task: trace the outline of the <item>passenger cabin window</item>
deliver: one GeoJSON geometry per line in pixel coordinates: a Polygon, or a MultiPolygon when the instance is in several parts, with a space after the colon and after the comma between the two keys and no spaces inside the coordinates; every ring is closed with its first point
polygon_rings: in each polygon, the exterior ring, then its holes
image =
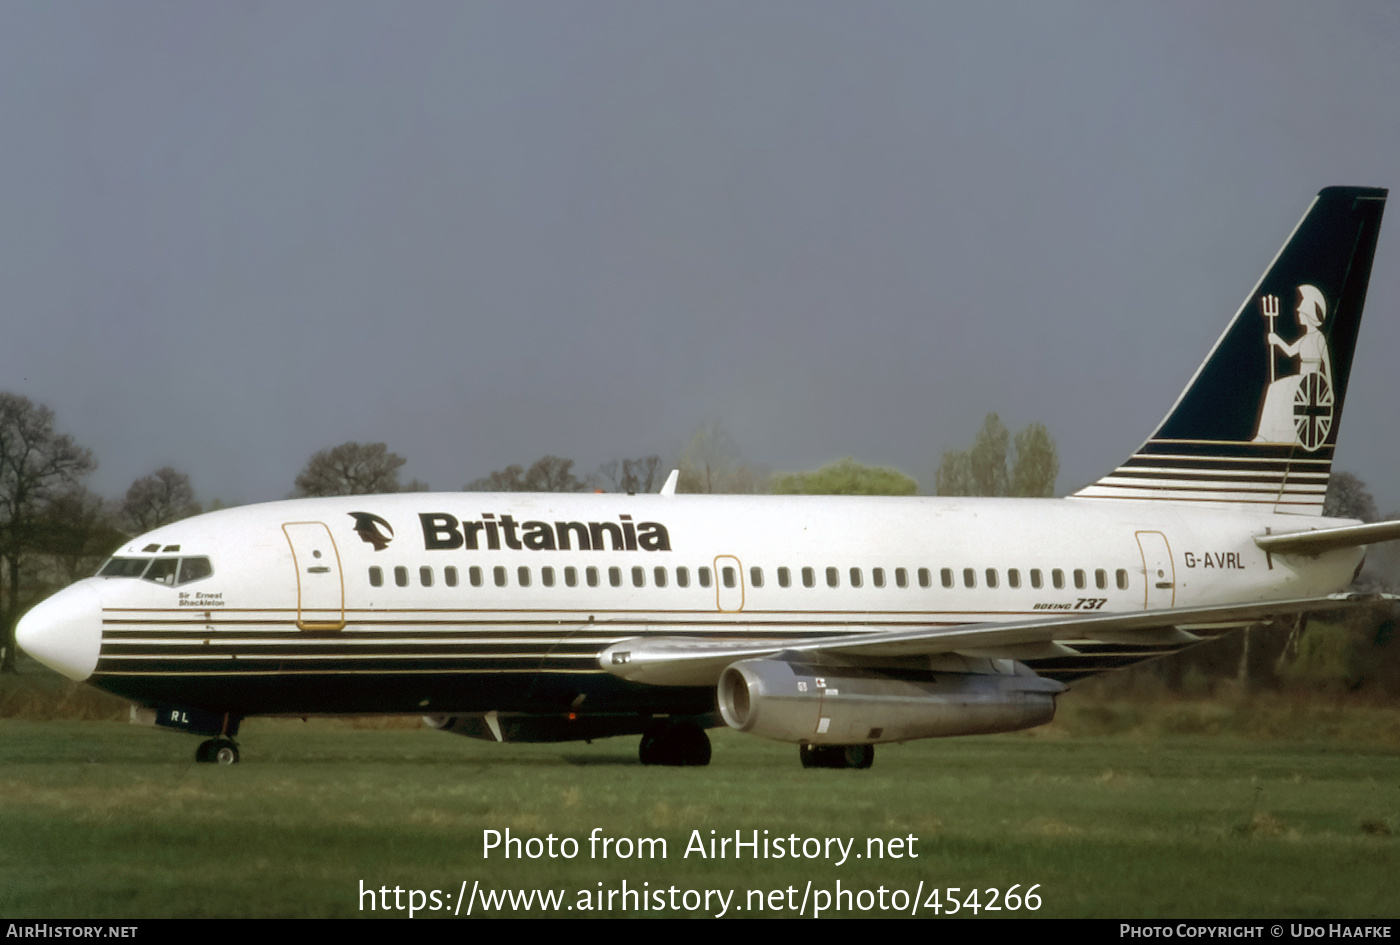
{"type": "Polygon", "coordinates": [[[518,584],[522,587],[529,587],[531,583],[531,574],[530,569],[526,566],[518,566],[517,571],[518,584]]]}
{"type": "Polygon", "coordinates": [[[369,568],[369,580],[372,587],[381,587],[383,583],[383,573],[381,568],[377,566],[373,566],[369,568]]]}
{"type": "Polygon", "coordinates": [[[483,572],[481,566],[471,566],[469,570],[469,577],[471,586],[480,588],[483,584],[483,572]]]}
{"type": "Polygon", "coordinates": [[[997,569],[989,568],[985,572],[986,586],[990,588],[997,588],[999,583],[997,569]]]}
{"type": "Polygon", "coordinates": [[[1030,582],[1032,588],[1039,589],[1043,587],[1043,579],[1041,569],[1032,569],[1030,572],[1030,582]]]}
{"type": "Polygon", "coordinates": [[[616,566],[611,566],[608,570],[609,584],[615,588],[622,585],[621,569],[616,566]]]}
{"type": "Polygon", "coordinates": [[[645,586],[645,568],[641,566],[633,566],[631,570],[632,580],[633,586],[641,588],[645,586]]]}
{"type": "Polygon", "coordinates": [[[711,587],[711,573],[709,567],[701,567],[697,569],[698,575],[698,581],[700,586],[706,588],[711,587]]]}
{"type": "Polygon", "coordinates": [[[665,566],[656,566],[654,569],[654,582],[656,587],[665,587],[667,584],[667,574],[665,566]]]}
{"type": "Polygon", "coordinates": [[[761,588],[763,585],[763,576],[762,569],[758,567],[751,567],[750,578],[751,586],[755,588],[761,588]]]}
{"type": "Polygon", "coordinates": [[[444,568],[444,576],[445,584],[450,587],[457,587],[459,582],[458,569],[454,566],[448,566],[444,568]]]}
{"type": "Polygon", "coordinates": [[[872,570],[872,583],[877,588],[883,588],[885,585],[885,576],[884,569],[878,567],[873,569],[872,570]]]}
{"type": "Polygon", "coordinates": [[[407,568],[403,566],[396,566],[394,570],[395,580],[396,585],[400,587],[406,587],[408,584],[408,579],[407,568]]]}
{"type": "Polygon", "coordinates": [[[839,569],[835,567],[826,567],[826,581],[828,586],[836,589],[839,585],[839,569]]]}
{"type": "Polygon", "coordinates": [[[555,569],[551,566],[544,566],[541,570],[541,576],[542,584],[547,587],[553,587],[555,584],[555,569]]]}
{"type": "Polygon", "coordinates": [[[565,584],[569,587],[576,587],[578,582],[577,568],[573,566],[569,566],[564,569],[565,584]]]}
{"type": "Polygon", "coordinates": [[[431,567],[424,566],[420,568],[420,583],[425,587],[431,587],[433,584],[433,573],[431,567]]]}
{"type": "Polygon", "coordinates": [[[901,567],[895,569],[895,573],[896,585],[900,588],[908,588],[908,576],[907,569],[901,567]]]}
{"type": "Polygon", "coordinates": [[[1107,589],[1107,572],[1103,569],[1097,569],[1095,572],[1095,584],[1098,589],[1107,589]]]}
{"type": "Polygon", "coordinates": [[[1012,588],[1019,588],[1021,584],[1021,578],[1019,570],[1014,568],[1008,570],[1007,577],[1008,586],[1012,588]]]}
{"type": "Polygon", "coordinates": [[[976,588],[976,578],[975,569],[971,568],[965,568],[963,571],[963,578],[965,587],[970,588],[976,588]]]}
{"type": "Polygon", "coordinates": [[[1078,589],[1084,589],[1087,585],[1086,572],[1082,569],[1075,569],[1074,576],[1075,587],[1078,589]]]}
{"type": "Polygon", "coordinates": [[[918,571],[918,577],[920,588],[930,588],[932,585],[932,578],[930,569],[921,567],[918,571]]]}
{"type": "Polygon", "coordinates": [[[676,581],[678,586],[684,588],[688,587],[690,582],[688,568],[684,566],[679,566],[676,570],[676,581]]]}
{"type": "Polygon", "coordinates": [[[736,570],[731,566],[726,566],[721,569],[723,583],[726,588],[735,588],[737,579],[736,570]]]}
{"type": "Polygon", "coordinates": [[[858,588],[862,586],[862,573],[860,568],[852,567],[849,572],[851,587],[858,588]]]}
{"type": "Polygon", "coordinates": [[[1052,580],[1054,588],[1059,589],[1063,589],[1065,586],[1065,579],[1063,569],[1052,569],[1052,580]]]}
{"type": "Polygon", "coordinates": [[[791,573],[789,567],[779,567],[777,572],[779,585],[783,588],[788,588],[791,584],[791,573]]]}
{"type": "Polygon", "coordinates": [[[1118,589],[1126,590],[1129,585],[1128,572],[1123,569],[1118,569],[1116,572],[1116,581],[1118,589]]]}
{"type": "Polygon", "coordinates": [[[585,572],[586,582],[588,587],[598,587],[600,583],[599,578],[599,573],[597,567],[593,566],[587,566],[585,572]]]}
{"type": "MultiPolygon", "coordinates": [[[[954,576],[951,568],[942,568],[940,574],[941,583],[944,588],[952,588],[954,585],[954,576]]],[[[921,580],[921,586],[928,586],[927,584],[923,584],[921,580]]],[[[921,579],[923,570],[921,568],[921,579]]]]}
{"type": "Polygon", "coordinates": [[[497,565],[493,567],[493,578],[495,586],[499,587],[503,587],[507,586],[507,576],[506,567],[497,565]]]}
{"type": "Polygon", "coordinates": [[[810,588],[814,588],[816,584],[815,575],[815,570],[811,567],[802,567],[802,578],[804,587],[810,588]]]}

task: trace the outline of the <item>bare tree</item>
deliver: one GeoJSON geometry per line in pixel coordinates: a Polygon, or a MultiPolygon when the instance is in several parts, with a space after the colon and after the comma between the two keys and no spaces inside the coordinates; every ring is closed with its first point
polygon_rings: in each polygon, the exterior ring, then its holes
{"type": "Polygon", "coordinates": [[[523,467],[516,465],[511,465],[502,470],[494,471],[487,476],[479,478],[468,483],[464,487],[465,491],[480,492],[518,492],[529,491],[524,487],[523,476],[523,467]]]}
{"type": "Polygon", "coordinates": [[[385,443],[360,444],[356,442],[349,442],[317,452],[296,479],[294,497],[331,496],[391,493],[399,491],[398,470],[406,464],[406,459],[388,450],[385,443]]]}
{"type": "Polygon", "coordinates": [[[1330,477],[1324,501],[1323,515],[1330,517],[1359,519],[1364,522],[1375,522],[1378,518],[1377,506],[1364,481],[1352,473],[1343,471],[1334,471],[1330,477]]]}
{"type": "Polygon", "coordinates": [[[466,491],[532,492],[579,492],[585,484],[572,473],[573,460],[547,455],[538,460],[527,470],[515,464],[468,483],[465,487],[466,491]]]}
{"type": "Polygon", "coordinates": [[[170,467],[164,467],[154,473],[133,482],[121,505],[121,522],[134,533],[139,534],[199,513],[201,509],[196,501],[188,476],[170,467]]]}
{"type": "Polygon", "coordinates": [[[584,483],[572,474],[573,460],[547,455],[536,461],[525,474],[524,481],[528,491],[543,492],[577,492],[583,488],[584,483]]]}
{"type": "Polygon", "coordinates": [[[15,671],[14,624],[24,600],[22,584],[28,557],[34,551],[38,523],[51,501],[72,488],[97,465],[90,452],[54,430],[52,410],[18,395],[0,392],[0,563],[7,571],[0,593],[0,626],[4,627],[0,644],[0,672],[15,671]]]}
{"type": "Polygon", "coordinates": [[[117,510],[80,484],[52,499],[37,520],[34,532],[34,549],[47,555],[52,564],[47,574],[55,589],[88,576],[125,541],[126,536],[119,526],[117,510]]]}
{"type": "Polygon", "coordinates": [[[764,491],[769,477],[766,471],[748,463],[734,440],[716,421],[700,428],[685,449],[678,464],[680,472],[677,492],[700,493],[752,494],[764,491]]]}
{"type": "Polygon", "coordinates": [[[661,461],[659,456],[652,455],[623,461],[623,482],[624,492],[649,493],[659,487],[658,479],[661,471],[661,461]]]}
{"type": "Polygon", "coordinates": [[[601,465],[595,478],[610,487],[609,491],[633,493],[650,493],[659,485],[657,481],[661,466],[660,456],[652,455],[633,459],[614,459],[601,465]]]}

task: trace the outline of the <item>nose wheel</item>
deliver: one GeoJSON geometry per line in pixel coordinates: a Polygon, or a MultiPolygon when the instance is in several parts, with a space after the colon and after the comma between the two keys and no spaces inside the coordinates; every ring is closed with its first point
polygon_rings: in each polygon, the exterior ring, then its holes
{"type": "Polygon", "coordinates": [[[201,743],[197,749],[195,755],[196,762],[229,765],[239,763],[239,753],[237,745],[232,739],[222,737],[207,740],[201,743]]]}

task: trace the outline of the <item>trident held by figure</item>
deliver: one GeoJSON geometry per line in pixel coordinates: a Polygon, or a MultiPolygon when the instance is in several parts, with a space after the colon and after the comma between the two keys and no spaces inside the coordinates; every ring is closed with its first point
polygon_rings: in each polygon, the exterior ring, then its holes
{"type": "MultiPolygon", "coordinates": [[[[1275,335],[1275,320],[1279,313],[1279,299],[1274,294],[1260,297],[1260,307],[1264,318],[1268,320],[1268,327],[1269,337],[1275,335]]],[[[1269,351],[1270,383],[1272,384],[1276,379],[1275,359],[1272,346],[1270,344],[1269,351]]]]}

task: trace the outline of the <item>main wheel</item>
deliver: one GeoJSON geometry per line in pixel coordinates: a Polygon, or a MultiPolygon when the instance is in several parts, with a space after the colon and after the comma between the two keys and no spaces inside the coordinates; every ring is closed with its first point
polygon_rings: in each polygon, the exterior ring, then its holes
{"type": "Polygon", "coordinates": [[[874,755],[874,745],[856,745],[844,746],[843,755],[844,767],[851,769],[869,769],[873,763],[874,755]]]}
{"type": "Polygon", "coordinates": [[[803,768],[860,769],[868,769],[873,764],[874,752],[874,745],[825,745],[817,746],[804,744],[799,746],[799,756],[803,768]]]}
{"type": "Polygon", "coordinates": [[[673,729],[677,761],[673,763],[683,766],[705,766],[710,763],[712,755],[711,743],[704,729],[693,723],[678,723],[673,729]]]}
{"type": "Polygon", "coordinates": [[[639,759],[643,765],[689,766],[707,766],[712,756],[710,741],[703,728],[694,723],[663,721],[650,726],[642,737],[639,747],[639,759]]]}

